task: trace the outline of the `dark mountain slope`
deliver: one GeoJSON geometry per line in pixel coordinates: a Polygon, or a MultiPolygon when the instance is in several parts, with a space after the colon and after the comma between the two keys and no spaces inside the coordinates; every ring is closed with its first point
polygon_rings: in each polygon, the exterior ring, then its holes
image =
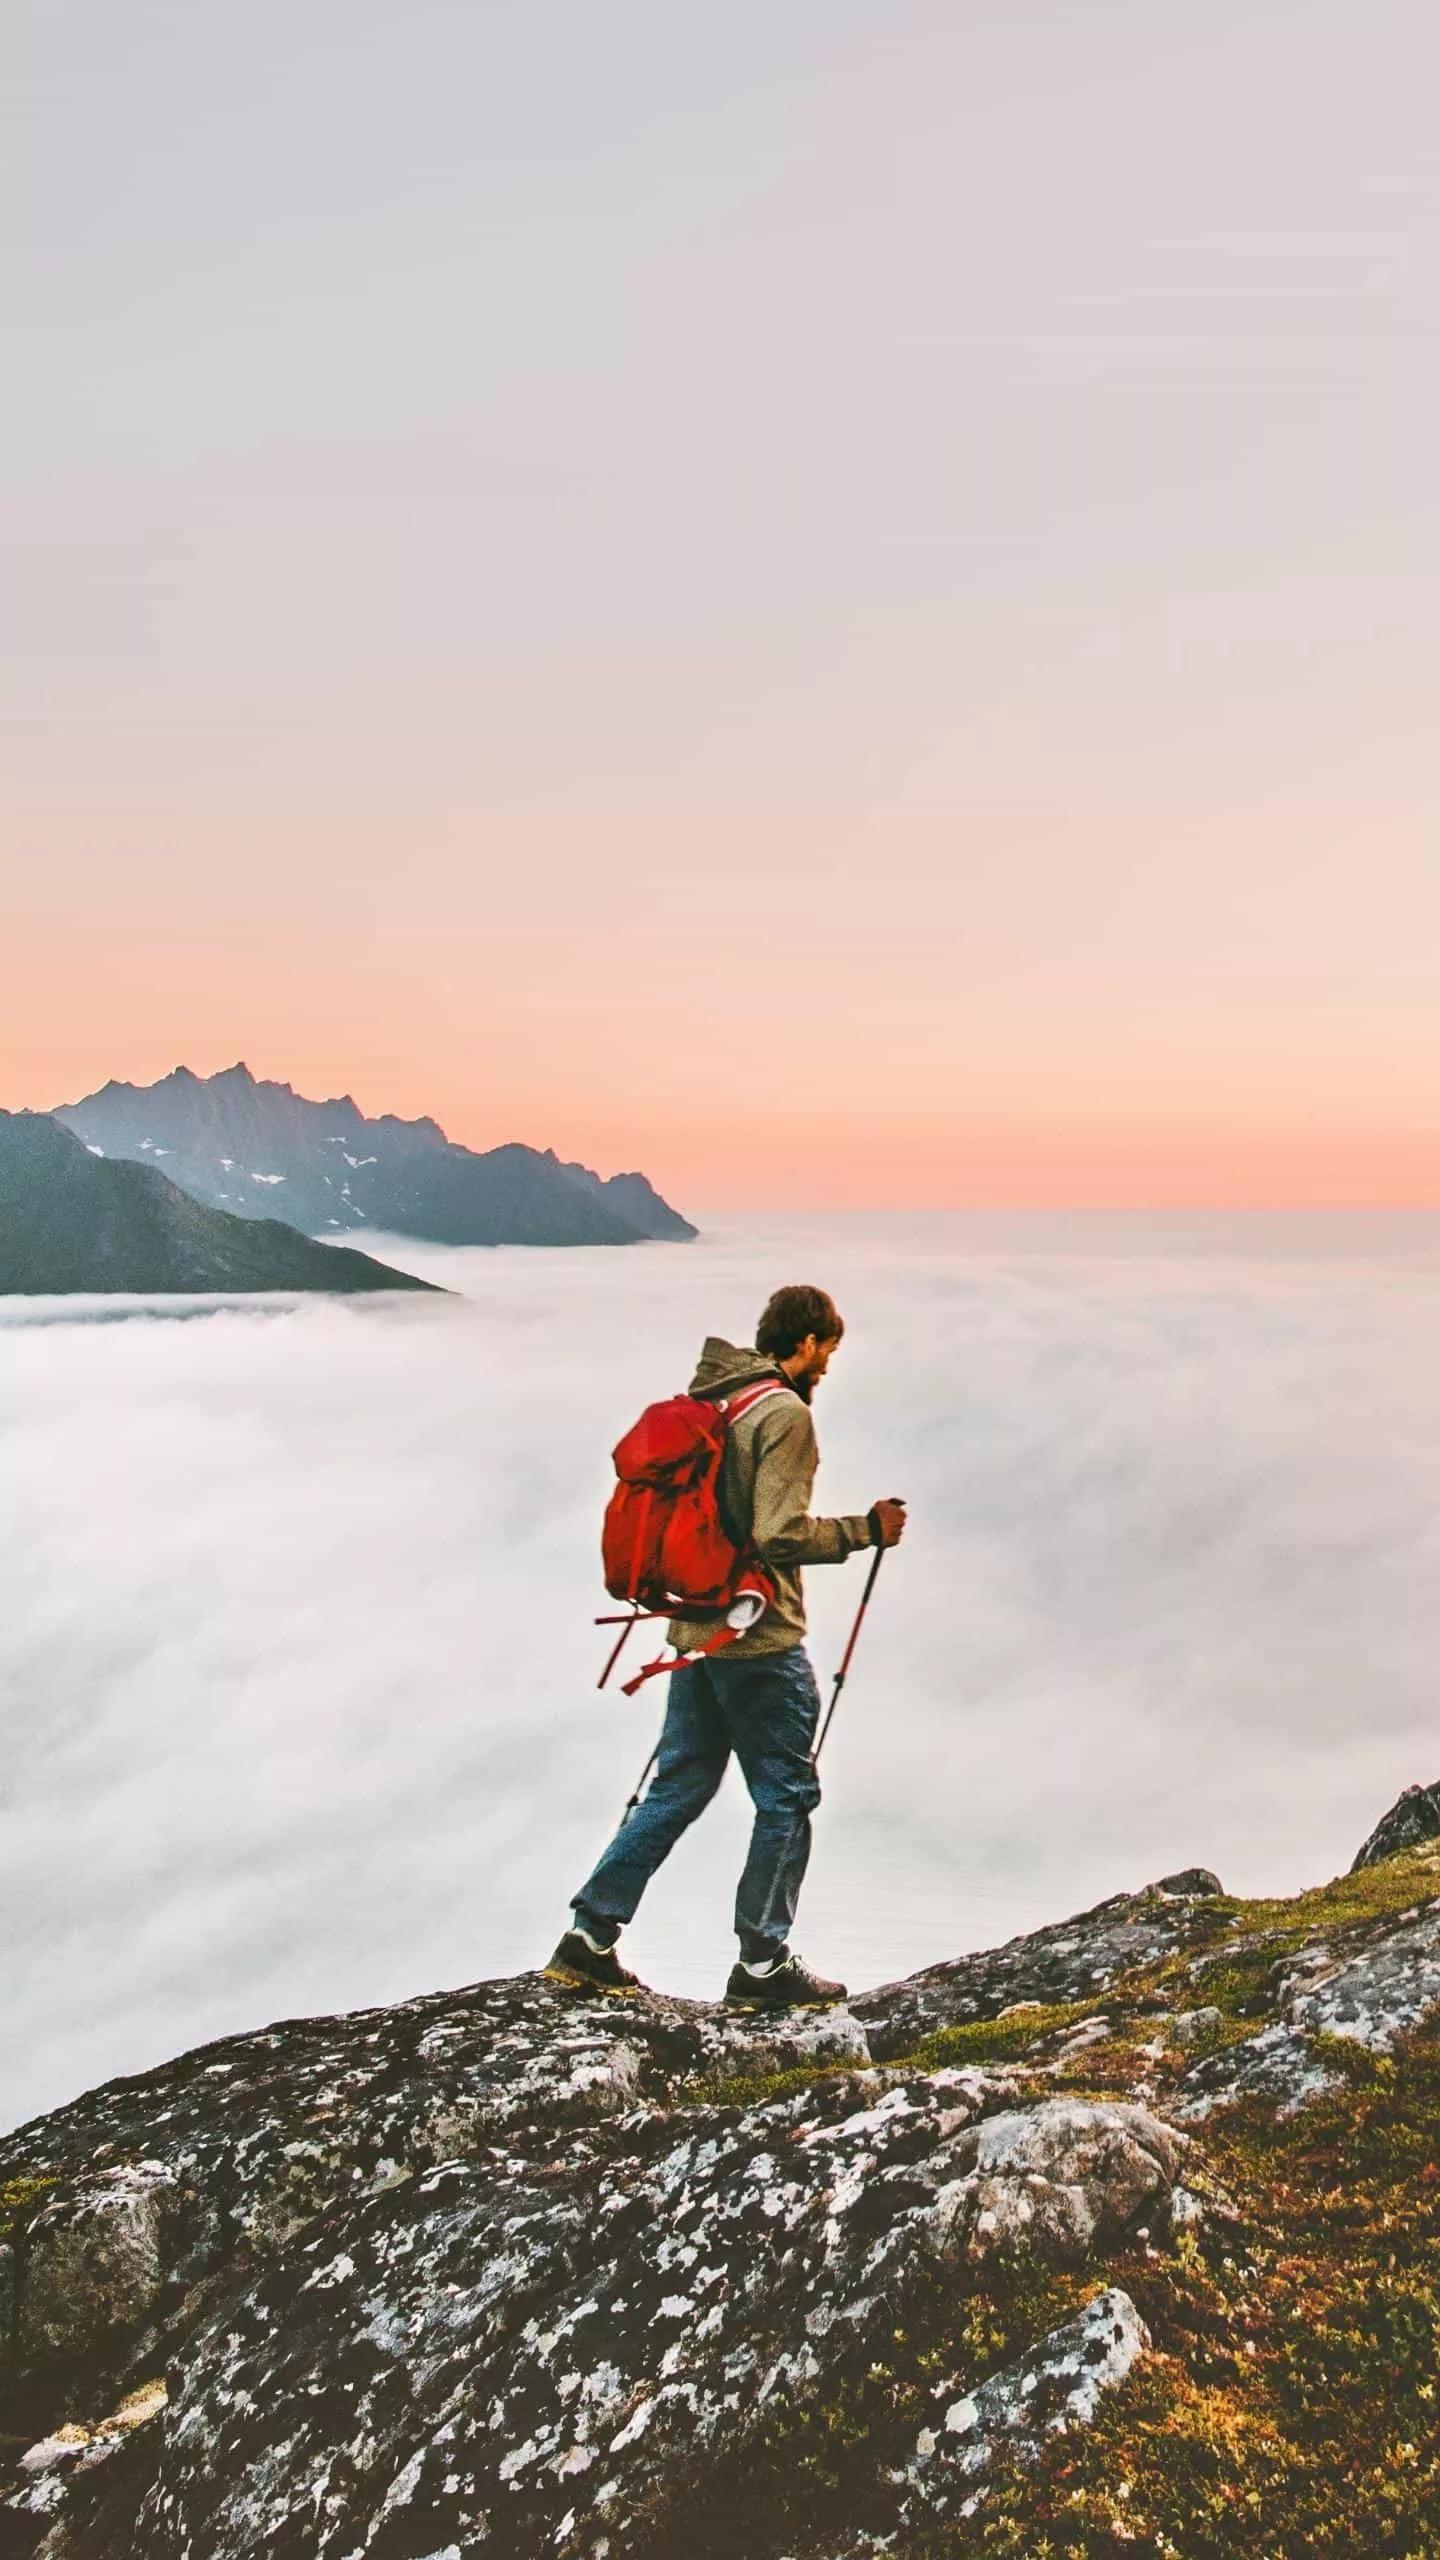
{"type": "Polygon", "coordinates": [[[56,1110],[55,1118],[109,1158],[161,1164],[169,1178],[210,1207],[247,1217],[276,1217],[312,1236],[368,1228],[451,1244],[605,1245],[690,1237],[696,1231],[656,1194],[643,1175],[626,1173],[607,1180],[517,1142],[479,1154],[450,1142],[433,1119],[366,1118],[349,1095],[316,1103],[285,1084],[256,1079],[243,1063],[204,1080],[182,1066],[148,1089],[113,1081],[79,1103],[56,1110]]]}
{"type": "Polygon", "coordinates": [[[274,1219],[243,1219],[204,1207],[150,1165],[102,1160],[48,1115],[0,1113],[0,1294],[257,1292],[291,1290],[341,1292],[426,1288],[430,1286],[353,1250],[319,1245],[274,1219]]]}

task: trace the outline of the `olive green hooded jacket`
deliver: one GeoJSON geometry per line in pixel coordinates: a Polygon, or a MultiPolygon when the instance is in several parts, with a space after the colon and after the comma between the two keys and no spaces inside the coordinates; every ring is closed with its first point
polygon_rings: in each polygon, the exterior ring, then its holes
{"type": "MultiPolygon", "coordinates": [[[[769,1357],[712,1336],[706,1340],[688,1392],[708,1398],[731,1393],[764,1379],[781,1379],[785,1391],[763,1399],[737,1418],[728,1432],[718,1492],[722,1521],[738,1546],[749,1541],[776,1584],[776,1598],[755,1627],[724,1649],[724,1660],[770,1656],[800,1643],[807,1629],[801,1568],[807,1564],[838,1563],[874,1542],[867,1516],[811,1517],[809,1508],[819,1456],[810,1408],[769,1357]]],[[[703,1644],[715,1634],[716,1619],[673,1620],[669,1640],[681,1652],[703,1644]]]]}

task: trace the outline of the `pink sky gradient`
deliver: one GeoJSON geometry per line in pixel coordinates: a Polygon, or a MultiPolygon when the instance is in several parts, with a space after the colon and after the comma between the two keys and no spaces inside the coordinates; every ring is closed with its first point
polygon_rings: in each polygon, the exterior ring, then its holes
{"type": "Polygon", "coordinates": [[[1156,12],[904,8],[884,21],[854,0],[741,1],[717,20],[636,0],[616,13],[409,6],[110,11],[86,1],[26,19],[12,236],[25,237],[6,419],[0,1106],[56,1104],[104,1080],[231,1064],[441,1122],[471,1145],[519,1135],[610,1169],[638,1163],[683,1204],[1440,1206],[1440,774],[1433,705],[1440,624],[1440,201],[1431,134],[1440,22],[1409,0],[1182,0],[1156,12]]]}

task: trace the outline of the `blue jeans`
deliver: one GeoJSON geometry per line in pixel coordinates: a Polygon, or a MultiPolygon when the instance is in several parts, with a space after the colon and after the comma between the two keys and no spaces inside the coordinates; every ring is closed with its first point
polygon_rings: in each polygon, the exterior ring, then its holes
{"type": "Polygon", "coordinates": [[[811,1758],[820,1704],[815,1675],[803,1644],[780,1653],[751,1659],[715,1658],[684,1666],[672,1673],[656,1772],[647,1793],[620,1829],[575,1900],[576,1913],[606,1937],[635,1914],[646,1885],[680,1837],[715,1795],[733,1749],[756,1809],[749,1851],[736,1894],[735,1923],[743,1959],[762,1962],[780,1952],[787,1939],[810,1852],[810,1817],[820,1800],[820,1786],[811,1758]]]}

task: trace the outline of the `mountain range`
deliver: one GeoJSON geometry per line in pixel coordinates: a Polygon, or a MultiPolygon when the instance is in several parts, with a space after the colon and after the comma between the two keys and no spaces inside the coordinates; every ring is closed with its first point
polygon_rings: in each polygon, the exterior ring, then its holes
{"type": "Polygon", "coordinates": [[[52,1115],[97,1154],[156,1166],[198,1202],[242,1218],[276,1220],[313,1237],[366,1228],[454,1245],[611,1245],[691,1239],[697,1231],[636,1171],[604,1179],[589,1169],[515,1142],[478,1153],[449,1140],[434,1119],[367,1118],[349,1095],[319,1102],[297,1094],[289,1084],[257,1079],[243,1062],[205,1079],[182,1065],[149,1088],[113,1081],[52,1115]]]}
{"type": "Polygon", "coordinates": [[[429,1285],[350,1248],[320,1244],[273,1217],[242,1218],[206,1206],[182,1190],[153,1164],[105,1161],[54,1118],[43,1114],[0,1112],[0,1294],[165,1293],[415,1290],[429,1285]]]}

